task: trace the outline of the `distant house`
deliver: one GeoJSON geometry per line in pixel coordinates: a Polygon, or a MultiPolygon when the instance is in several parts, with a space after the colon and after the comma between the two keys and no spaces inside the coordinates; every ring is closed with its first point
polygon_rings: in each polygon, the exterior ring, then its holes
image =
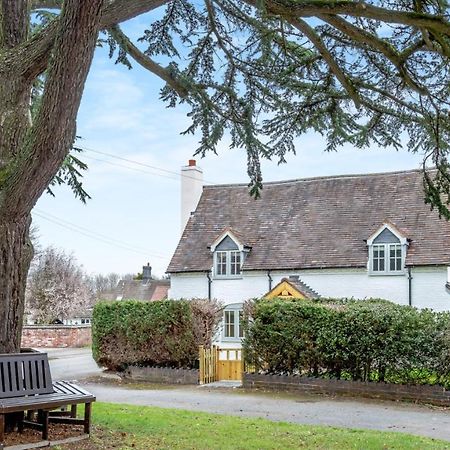
{"type": "Polygon", "coordinates": [[[153,301],[167,299],[168,292],[170,285],[170,280],[166,279],[157,280],[152,277],[152,267],[148,264],[143,266],[142,279],[119,280],[116,288],[101,295],[103,300],[126,300],[153,301]]]}
{"type": "MultiPolygon", "coordinates": [[[[261,198],[255,200],[249,196],[247,185],[237,184],[206,186],[199,190],[197,177],[184,176],[182,183],[194,202],[183,210],[193,212],[183,218],[186,226],[167,270],[171,277],[170,298],[215,298],[225,303],[221,342],[238,343],[242,334],[240,323],[242,304],[246,299],[264,296],[283,286],[278,294],[287,296],[296,290],[305,297],[316,295],[327,297],[384,298],[397,303],[442,311],[450,309],[450,294],[447,287],[447,269],[450,264],[450,223],[442,219],[424,203],[421,171],[412,171],[360,175],[334,176],[265,183],[261,198]]],[[[198,168],[193,163],[183,169],[185,175],[198,168]]]]}
{"type": "Polygon", "coordinates": [[[70,318],[66,319],[65,319],[61,322],[65,325],[91,325],[92,321],[92,318],[93,308],[87,308],[89,309],[80,310],[73,313],[70,318]]]}

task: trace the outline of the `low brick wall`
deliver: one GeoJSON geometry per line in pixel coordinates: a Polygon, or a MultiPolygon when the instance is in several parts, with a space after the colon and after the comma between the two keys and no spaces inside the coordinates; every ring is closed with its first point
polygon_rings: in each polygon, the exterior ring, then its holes
{"type": "Polygon", "coordinates": [[[194,385],[199,383],[199,369],[176,369],[170,368],[148,367],[130,366],[125,373],[125,377],[129,378],[136,381],[143,381],[155,383],[170,384],[194,385]]]}
{"type": "Polygon", "coordinates": [[[21,345],[24,347],[29,347],[33,348],[37,347],[48,348],[79,347],[87,346],[92,344],[91,329],[91,325],[50,325],[46,326],[30,325],[23,328],[21,345]]]}
{"type": "Polygon", "coordinates": [[[442,406],[450,406],[450,392],[439,386],[412,386],[387,383],[363,382],[340,380],[331,380],[318,378],[284,375],[266,375],[245,373],[243,379],[243,388],[254,389],[294,391],[304,393],[316,393],[334,395],[356,396],[370,398],[376,398],[390,400],[406,400],[442,406]]]}

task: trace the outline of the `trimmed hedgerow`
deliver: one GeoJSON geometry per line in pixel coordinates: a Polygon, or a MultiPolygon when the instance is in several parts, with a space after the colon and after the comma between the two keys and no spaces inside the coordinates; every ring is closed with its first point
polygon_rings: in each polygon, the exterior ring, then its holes
{"type": "Polygon", "coordinates": [[[112,370],[122,370],[131,364],[154,366],[179,367],[194,368],[198,353],[198,345],[210,345],[216,327],[220,316],[220,305],[213,301],[201,300],[183,301],[168,300],[151,302],[131,301],[101,302],[94,307],[92,328],[93,340],[93,355],[97,363],[112,370]]]}
{"type": "Polygon", "coordinates": [[[407,306],[402,306],[383,300],[338,300],[328,299],[317,301],[274,299],[270,300],[258,300],[245,310],[249,312],[244,345],[246,360],[258,370],[273,373],[297,374],[355,380],[421,384],[440,384],[446,386],[450,385],[450,315],[446,313],[436,313],[430,310],[420,310],[407,306]]]}

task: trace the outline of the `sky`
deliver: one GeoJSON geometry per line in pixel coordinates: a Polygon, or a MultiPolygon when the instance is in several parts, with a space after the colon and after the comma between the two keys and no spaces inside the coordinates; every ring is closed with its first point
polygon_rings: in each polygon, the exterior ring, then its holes
{"type": "MultiPolygon", "coordinates": [[[[180,169],[191,158],[196,149],[199,136],[184,136],[180,134],[189,124],[185,108],[168,109],[158,96],[163,82],[134,63],[132,71],[110,60],[106,49],[99,48],[96,52],[78,115],[77,134],[82,138],[76,144],[87,150],[79,157],[90,166],[84,178],[84,186],[92,198],[85,205],[75,198],[67,187],[54,188],[55,198],[45,193],[33,210],[33,222],[38,228],[40,246],[55,246],[73,254],[88,273],[137,273],[149,261],[156,276],[163,276],[180,237],[180,169]]],[[[286,164],[278,165],[276,160],[262,163],[264,181],[269,181],[331,175],[393,171],[419,168],[422,157],[407,152],[373,147],[362,151],[345,145],[338,152],[326,153],[324,141],[319,134],[310,133],[296,140],[296,155],[288,155],[286,164]]],[[[203,159],[197,158],[197,164],[203,169],[205,183],[248,183],[245,150],[230,150],[225,140],[219,147],[218,155],[208,155],[203,159]]],[[[136,38],[149,16],[136,19],[126,26],[128,34],[136,38]]]]}

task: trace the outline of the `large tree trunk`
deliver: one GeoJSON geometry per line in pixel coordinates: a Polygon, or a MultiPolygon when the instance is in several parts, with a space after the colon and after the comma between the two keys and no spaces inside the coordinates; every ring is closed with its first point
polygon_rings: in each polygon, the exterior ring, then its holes
{"type": "Polygon", "coordinates": [[[30,218],[25,216],[22,220],[8,223],[4,222],[0,224],[0,316],[2,319],[0,322],[0,353],[15,352],[19,350],[23,319],[24,307],[24,298],[27,274],[33,253],[29,235],[30,218]]]}
{"type": "MultiPolygon", "coordinates": [[[[7,63],[0,66],[0,353],[15,352],[20,349],[20,342],[23,319],[26,279],[33,252],[29,240],[30,214],[17,214],[13,208],[3,208],[6,194],[3,188],[4,183],[23,144],[31,125],[30,116],[30,103],[31,81],[16,73],[14,64],[7,63]]],[[[28,13],[26,0],[3,0],[0,9],[0,47],[5,53],[9,50],[20,44],[28,37],[28,13]]]]}
{"type": "Polygon", "coordinates": [[[29,17],[29,0],[0,0],[0,353],[19,351],[23,316],[26,279],[33,252],[29,239],[30,218],[31,210],[58,170],[71,148],[75,134],[77,112],[95,48],[104,0],[65,0],[60,16],[50,31],[56,32],[52,46],[51,58],[44,63],[41,53],[28,41],[29,17]],[[43,97],[33,125],[30,116],[30,92],[35,78],[46,69],[46,80],[43,97]]]}

